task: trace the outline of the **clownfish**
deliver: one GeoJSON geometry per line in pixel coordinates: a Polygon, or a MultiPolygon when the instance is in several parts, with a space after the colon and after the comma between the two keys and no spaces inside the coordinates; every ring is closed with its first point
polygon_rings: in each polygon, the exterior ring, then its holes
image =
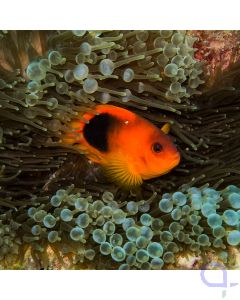
{"type": "Polygon", "coordinates": [[[68,145],[73,145],[79,149],[90,160],[101,165],[109,178],[121,187],[128,188],[136,187],[142,184],[144,180],[150,179],[167,173],[179,164],[180,160],[180,155],[168,134],[169,130],[169,124],[165,124],[161,129],[157,127],[150,122],[129,110],[111,105],[96,105],[93,112],[86,112],[81,115],[81,118],[70,121],[71,132],[64,135],[62,139],[63,144],[68,145]]]}

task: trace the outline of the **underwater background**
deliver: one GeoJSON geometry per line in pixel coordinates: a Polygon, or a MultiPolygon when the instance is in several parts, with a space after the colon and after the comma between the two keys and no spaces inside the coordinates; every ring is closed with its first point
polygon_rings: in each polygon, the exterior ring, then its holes
{"type": "Polygon", "coordinates": [[[144,31],[92,31],[71,31],[2,31],[0,38],[0,218],[0,247],[1,269],[40,269],[170,269],[201,268],[213,259],[224,263],[227,268],[239,268],[238,247],[240,240],[240,219],[239,92],[239,31],[173,31],[168,30],[144,31]],[[81,113],[92,110],[96,104],[108,103],[128,109],[144,117],[160,128],[166,123],[170,123],[170,133],[181,155],[181,163],[168,174],[144,182],[139,192],[123,190],[103,177],[101,167],[88,160],[75,145],[62,144],[62,136],[68,131],[71,120],[81,113]]]}

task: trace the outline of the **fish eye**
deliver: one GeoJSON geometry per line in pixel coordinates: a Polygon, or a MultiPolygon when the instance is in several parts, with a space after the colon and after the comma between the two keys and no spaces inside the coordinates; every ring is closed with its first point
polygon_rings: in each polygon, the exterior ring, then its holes
{"type": "Polygon", "coordinates": [[[163,148],[161,144],[157,142],[153,144],[152,147],[153,152],[157,153],[161,152],[163,148]]]}

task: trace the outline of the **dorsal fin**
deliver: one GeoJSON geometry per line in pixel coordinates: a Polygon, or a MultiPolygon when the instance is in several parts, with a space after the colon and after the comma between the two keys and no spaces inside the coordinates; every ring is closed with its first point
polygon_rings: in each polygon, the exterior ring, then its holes
{"type": "Polygon", "coordinates": [[[165,124],[161,127],[161,131],[162,131],[166,134],[168,134],[170,130],[170,125],[171,124],[167,123],[165,124]]]}

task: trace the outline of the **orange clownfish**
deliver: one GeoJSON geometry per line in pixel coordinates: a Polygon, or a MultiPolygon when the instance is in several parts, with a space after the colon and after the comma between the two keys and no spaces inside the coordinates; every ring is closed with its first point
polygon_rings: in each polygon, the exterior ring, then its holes
{"type": "Polygon", "coordinates": [[[107,176],[119,185],[125,188],[131,188],[142,184],[143,180],[153,178],[165,174],[178,165],[180,159],[180,155],[173,143],[167,134],[169,131],[169,125],[165,124],[160,130],[150,122],[134,113],[125,109],[111,105],[98,105],[94,107],[94,112],[87,112],[81,115],[82,118],[76,119],[70,123],[71,133],[66,133],[62,140],[65,145],[76,145],[80,151],[83,151],[87,158],[103,166],[107,176]]]}

